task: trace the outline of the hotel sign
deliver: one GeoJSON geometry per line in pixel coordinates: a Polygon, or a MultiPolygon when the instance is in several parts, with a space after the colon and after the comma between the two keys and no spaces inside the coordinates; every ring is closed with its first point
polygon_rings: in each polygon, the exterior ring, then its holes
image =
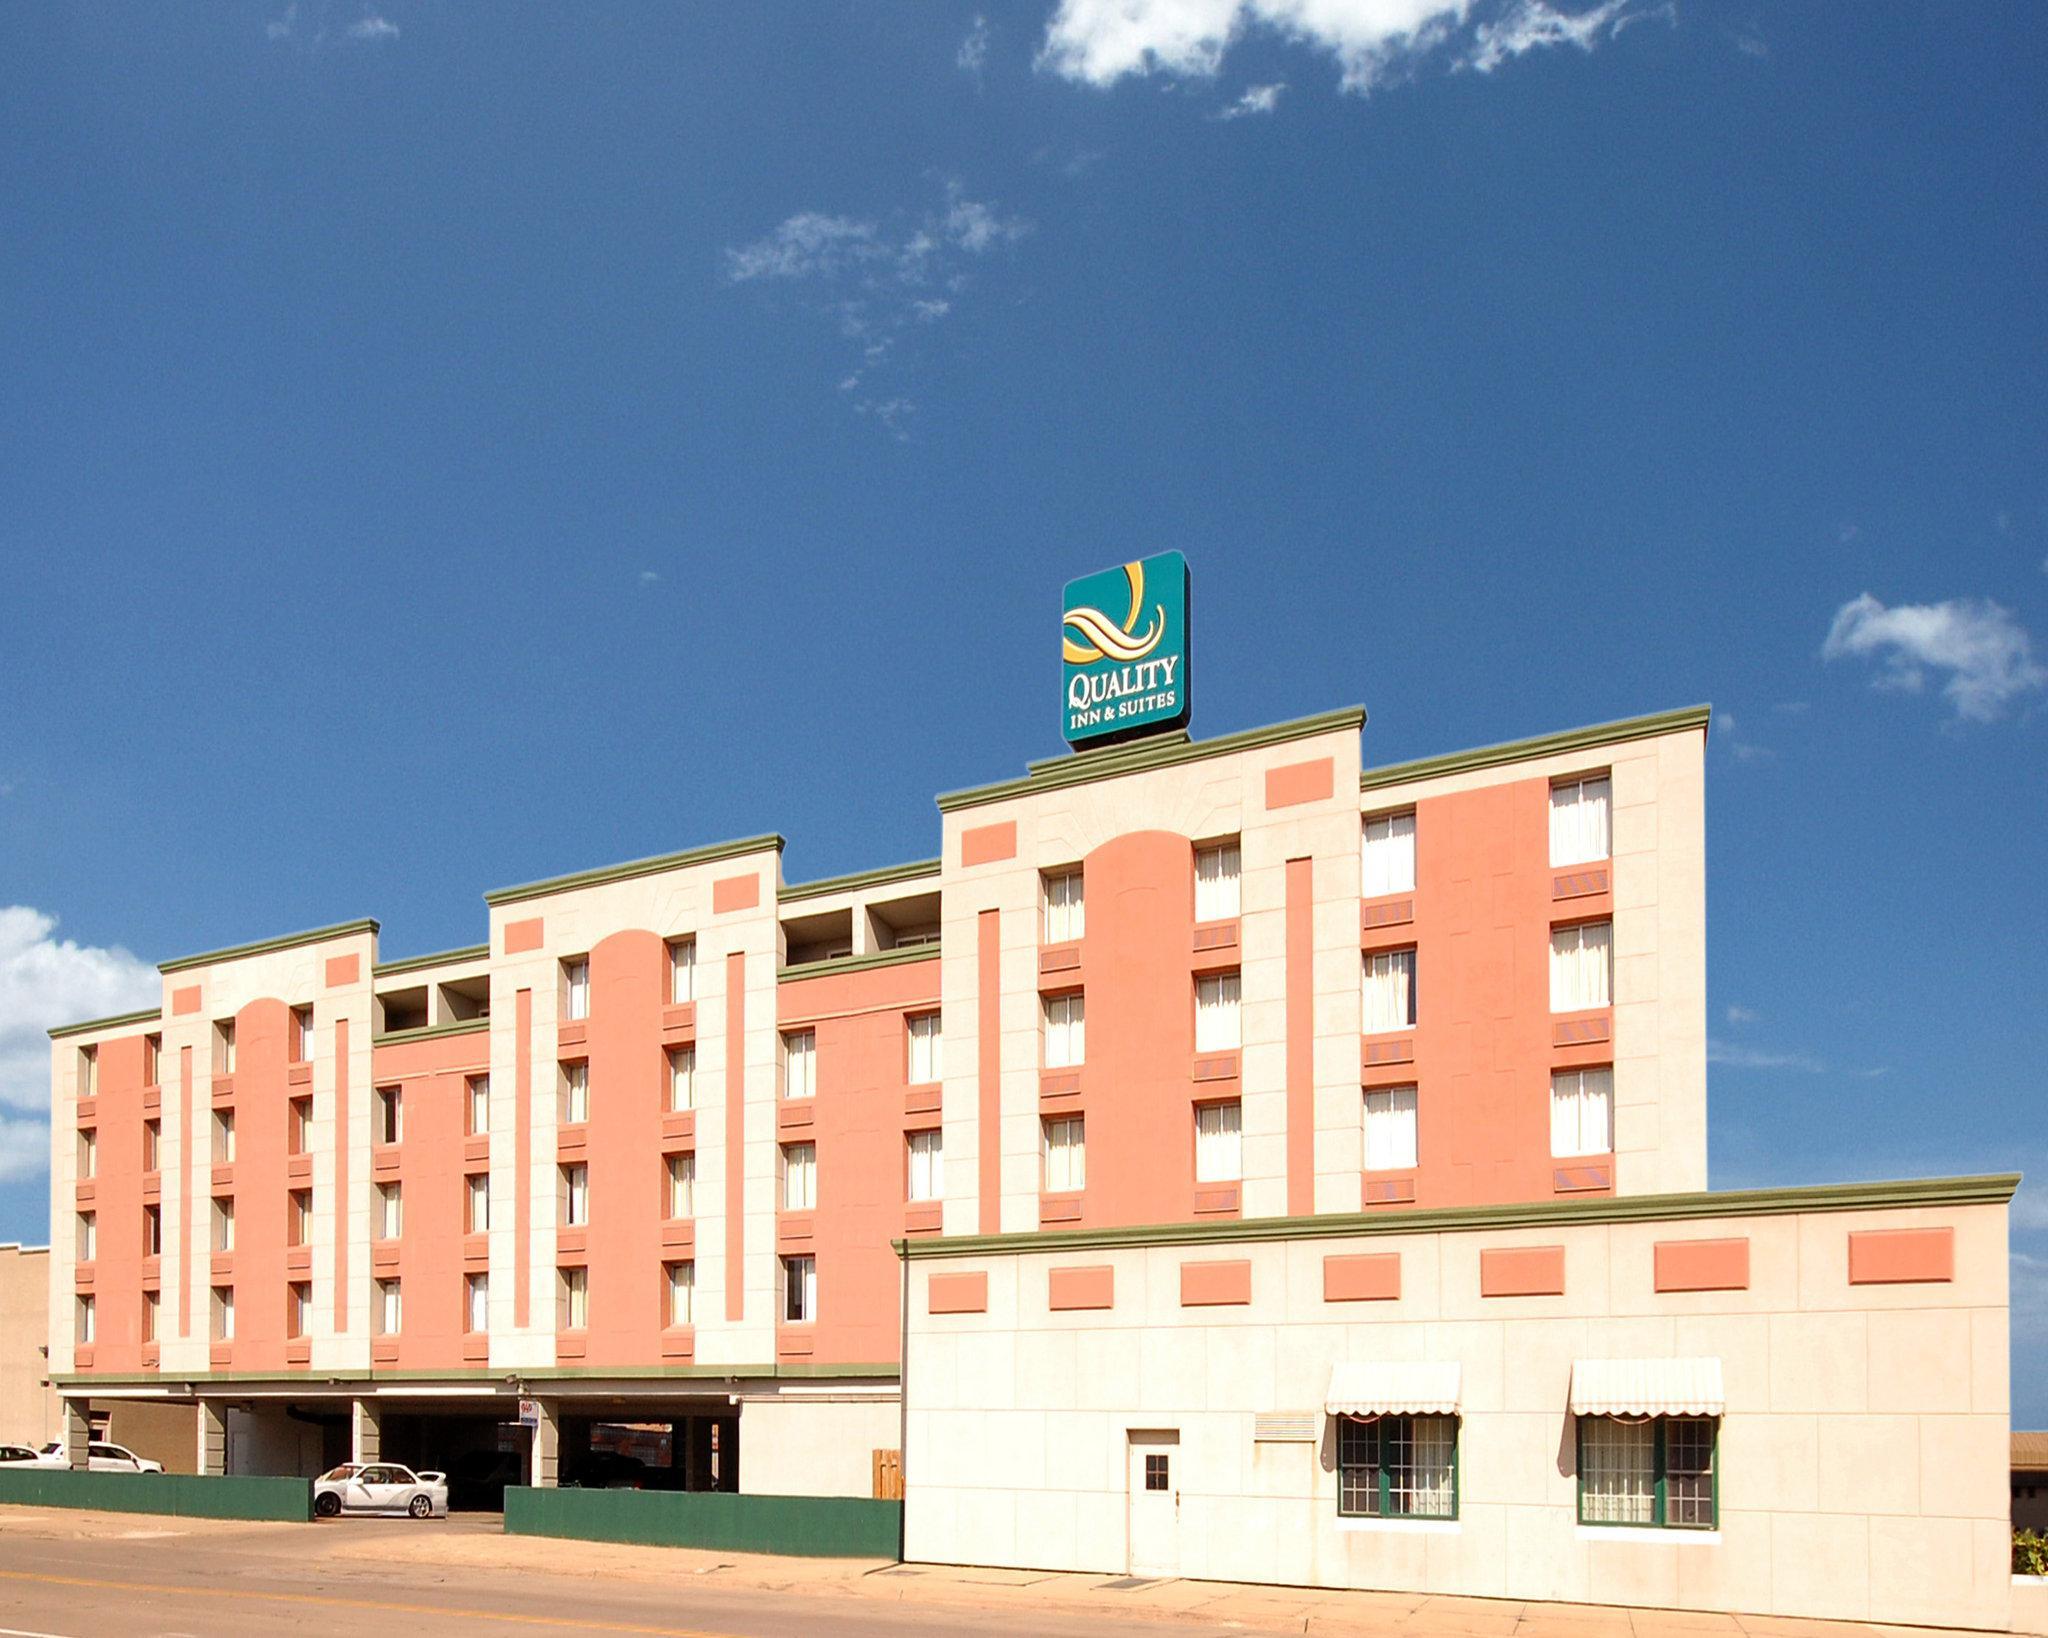
{"type": "Polygon", "coordinates": [[[1168,552],[1070,581],[1065,588],[1062,633],[1064,728],[1066,741],[1077,747],[1123,737],[1131,733],[1184,727],[1189,718],[1189,571],[1182,553],[1168,552]]]}

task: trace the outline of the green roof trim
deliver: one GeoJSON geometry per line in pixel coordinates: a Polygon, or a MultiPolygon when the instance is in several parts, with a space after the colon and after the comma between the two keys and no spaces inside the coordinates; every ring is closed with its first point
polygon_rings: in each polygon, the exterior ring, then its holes
{"type": "Polygon", "coordinates": [[[792,966],[778,967],[777,982],[791,982],[938,959],[941,947],[934,943],[824,959],[792,966]]]}
{"type": "Polygon", "coordinates": [[[669,854],[640,859],[485,892],[486,904],[493,906],[739,856],[772,848],[779,853],[786,844],[781,834],[771,833],[718,843],[669,854]]]}
{"type": "Polygon", "coordinates": [[[153,1008],[148,1010],[51,1027],[47,1032],[50,1038],[57,1039],[104,1030],[110,1030],[132,1025],[161,1020],[161,1008],[153,1008]]]}
{"type": "Polygon", "coordinates": [[[1995,1175],[1712,1192],[1571,1199],[1483,1206],[1453,1207],[934,1238],[895,1242],[900,1254],[912,1259],[959,1255],[1103,1249],[1179,1244],[1207,1244],[1563,1226],[1890,1208],[2009,1203],[2021,1181],[2019,1173],[1995,1175]]]}
{"type": "Polygon", "coordinates": [[[489,944],[478,945],[372,964],[372,977],[381,977],[421,970],[432,967],[488,959],[490,951],[489,944]]]}
{"type": "Polygon", "coordinates": [[[240,959],[365,932],[375,934],[379,929],[380,923],[371,917],[178,958],[158,964],[158,971],[167,974],[230,960],[240,959]]]}
{"type": "Polygon", "coordinates": [[[185,1386],[269,1385],[294,1389],[315,1398],[332,1384],[399,1383],[482,1385],[514,1394],[518,1384],[549,1381],[776,1380],[835,1380],[873,1378],[892,1383],[900,1379],[900,1367],[892,1362],[829,1364],[682,1365],[633,1368],[549,1367],[519,1368],[488,1365],[465,1370],[349,1369],[299,1369],[287,1372],[180,1372],[173,1370],[117,1375],[102,1373],[51,1373],[54,1386],[89,1388],[145,1387],[174,1391],[185,1386]]]}
{"type": "Polygon", "coordinates": [[[482,1017],[383,1033],[372,1033],[372,1046],[390,1046],[465,1034],[488,1032],[491,1020],[487,1017],[482,1017]]]}
{"type": "Polygon", "coordinates": [[[916,861],[785,886],[778,890],[778,901],[785,903],[845,891],[857,890],[939,875],[942,861],[935,858],[916,861]]]}
{"type": "Polygon", "coordinates": [[[1362,771],[1360,789],[1371,790],[1423,778],[1445,776],[1482,768],[1582,750],[1696,728],[1707,729],[1712,706],[1703,704],[1671,711],[1572,729],[1526,739],[1459,751],[1362,771]]]}
{"type": "Polygon", "coordinates": [[[1184,733],[1164,734],[1128,744],[1029,763],[1027,777],[938,795],[937,804],[942,813],[1111,777],[1262,748],[1324,733],[1362,729],[1367,715],[1360,705],[1202,741],[1190,741],[1184,733]]]}

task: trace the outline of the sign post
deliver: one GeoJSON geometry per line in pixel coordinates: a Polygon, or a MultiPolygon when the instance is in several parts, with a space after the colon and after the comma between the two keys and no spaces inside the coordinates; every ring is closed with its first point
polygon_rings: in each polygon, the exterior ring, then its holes
{"type": "Polygon", "coordinates": [[[1065,588],[1062,629],[1063,734],[1072,748],[1083,749],[1151,732],[1184,728],[1190,718],[1190,574],[1183,554],[1167,552],[1073,580],[1065,588]]]}

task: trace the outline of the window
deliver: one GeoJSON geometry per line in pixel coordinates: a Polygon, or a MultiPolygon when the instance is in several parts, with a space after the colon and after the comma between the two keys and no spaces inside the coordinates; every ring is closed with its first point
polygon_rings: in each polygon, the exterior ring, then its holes
{"type": "Polygon", "coordinates": [[[160,1035],[152,1034],[144,1037],[144,1085],[155,1086],[160,1084],[161,1069],[162,1039],[160,1035]]]}
{"type": "Polygon", "coordinates": [[[580,1265],[560,1269],[558,1279],[558,1328],[566,1330],[584,1330],[588,1323],[588,1284],[587,1269],[580,1265]]]}
{"type": "Polygon", "coordinates": [[[1241,974],[1234,971],[1200,976],[1196,979],[1195,1049],[1198,1053],[1237,1050],[1241,1044],[1240,1002],[1241,974]]]}
{"type": "Polygon", "coordinates": [[[288,1288],[287,1319],[287,1337],[294,1339],[301,1339],[309,1336],[312,1306],[311,1285],[306,1282],[292,1282],[288,1288]]]}
{"type": "Polygon", "coordinates": [[[696,1054],[694,1045],[670,1049],[666,1054],[668,1075],[668,1108],[672,1113],[694,1109],[696,1054]]]}
{"type": "Polygon", "coordinates": [[[791,1099],[814,1097],[816,1086],[815,1031],[806,1031],[783,1034],[782,1039],[783,1097],[791,1099]]]}
{"type": "Polygon", "coordinates": [[[162,1127],[161,1119],[156,1116],[145,1119],[143,1131],[143,1168],[145,1172],[155,1172],[161,1170],[161,1149],[162,1127]]]}
{"type": "Polygon", "coordinates": [[[97,1147],[96,1130],[90,1127],[79,1128],[77,1143],[77,1177],[81,1180],[92,1179],[96,1174],[97,1147]]]}
{"type": "Polygon", "coordinates": [[[1370,1090],[1365,1093],[1365,1169],[1369,1171],[1411,1170],[1417,1166],[1417,1089],[1412,1086],[1370,1090]]]}
{"type": "Polygon", "coordinates": [[[98,1090],[98,1062],[96,1046],[87,1046],[80,1049],[78,1055],[78,1080],[77,1095],[80,1100],[96,1097],[98,1090]]]}
{"type": "Polygon", "coordinates": [[[816,1154],[815,1143],[784,1144],[781,1149],[782,1173],[782,1209],[789,1211],[802,1211],[814,1209],[816,1204],[816,1154]]]}
{"type": "Polygon", "coordinates": [[[925,1085],[939,1082],[943,1078],[941,1014],[933,1012],[911,1016],[906,1023],[908,1039],[908,1084],[925,1085]]]}
{"type": "Polygon", "coordinates": [[[80,1212],[77,1218],[77,1230],[76,1261],[88,1262],[96,1259],[96,1214],[92,1212],[80,1212]]]}
{"type": "Polygon", "coordinates": [[[1410,949],[1368,953],[1363,962],[1362,1031],[1368,1034],[1413,1028],[1416,1021],[1416,950],[1410,949]]]}
{"type": "Polygon", "coordinates": [[[1611,922],[1596,922],[1552,929],[1551,940],[1550,983],[1552,1012],[1565,1012],[1610,1006],[1611,988],[1611,922]]]}
{"type": "Polygon", "coordinates": [[[402,1319],[401,1284],[398,1279],[379,1279],[374,1282],[373,1309],[375,1333],[381,1335],[396,1335],[400,1332],[402,1319]]]}
{"type": "Polygon", "coordinates": [[[561,1189],[562,1225],[569,1227],[585,1226],[588,1222],[589,1206],[587,1163],[575,1163],[560,1167],[561,1189]]]}
{"type": "Polygon", "coordinates": [[[665,1264],[665,1274],[667,1289],[666,1324],[670,1327],[687,1327],[693,1324],[694,1298],[694,1263],[689,1260],[665,1264]]]}
{"type": "Polygon", "coordinates": [[[1550,865],[1558,867],[1603,860],[1610,856],[1610,779],[1606,774],[1552,785],[1550,796],[1549,850],[1550,865]]]}
{"type": "Polygon", "coordinates": [[[1047,998],[1044,1003],[1044,1067],[1049,1068],[1075,1067],[1083,1063],[1085,1056],[1085,997],[1079,992],[1047,998]]]}
{"type": "Polygon", "coordinates": [[[1195,920],[1199,923],[1233,919],[1240,915],[1240,847],[1236,839],[1198,848],[1195,853],[1195,920]]]}
{"type": "Polygon", "coordinates": [[[396,1144],[402,1140],[402,1094],[398,1087],[376,1089],[373,1102],[373,1142],[382,1145],[396,1144]]]}
{"type": "Polygon", "coordinates": [[[1042,1124],[1043,1142],[1043,1190],[1049,1193],[1081,1191],[1085,1186],[1085,1157],[1084,1120],[1081,1116],[1046,1119],[1042,1124]]]}
{"type": "Polygon", "coordinates": [[[146,1344],[156,1343],[158,1336],[160,1294],[154,1290],[145,1290],[142,1295],[141,1329],[140,1340],[146,1344]]]}
{"type": "Polygon", "coordinates": [[[936,1129],[909,1133],[907,1139],[908,1160],[907,1197],[912,1202],[936,1201],[942,1197],[943,1166],[943,1146],[942,1133],[936,1129]]]}
{"type": "Polygon", "coordinates": [[[565,1124],[583,1124],[589,1120],[589,1067],[586,1061],[567,1062],[561,1066],[562,1088],[559,1119],[565,1124]]]}
{"type": "Polygon", "coordinates": [[[376,1238],[388,1240],[398,1238],[402,1231],[402,1204],[401,1185],[395,1182],[376,1184],[376,1238]]]}
{"type": "Polygon", "coordinates": [[[478,1272],[465,1275],[464,1288],[465,1331],[471,1334],[482,1334],[488,1332],[488,1298],[489,1286],[487,1273],[478,1272]]]}
{"type": "Polygon", "coordinates": [[[665,1156],[665,1169],[667,1217],[672,1220],[688,1219],[694,1216],[695,1153],[678,1153],[665,1156]]]}
{"type": "Polygon", "coordinates": [[[1339,1513],[1340,1517],[1456,1519],[1458,1510],[1456,1446],[1457,1417],[1439,1415],[1382,1415],[1375,1417],[1343,1417],[1338,1425],[1339,1513]]]}
{"type": "Polygon", "coordinates": [[[309,1006],[293,1011],[295,1061],[302,1064],[312,1063],[314,1057],[315,1029],[313,1009],[309,1006]]]}
{"type": "Polygon", "coordinates": [[[290,1191],[288,1206],[288,1244],[295,1247],[302,1247],[310,1244],[312,1235],[312,1195],[309,1189],[290,1191]]]}
{"type": "Polygon", "coordinates": [[[563,986],[563,1018],[568,1021],[580,1021],[588,1018],[590,997],[588,960],[583,956],[562,962],[563,986]]]}
{"type": "Polygon", "coordinates": [[[1653,1417],[1642,1420],[1587,1416],[1578,1418],[1578,1516],[1580,1524],[1712,1529],[1717,1526],[1716,1421],[1708,1418],[1653,1417]]]}
{"type": "Polygon", "coordinates": [[[81,1294],[76,1299],[76,1341],[79,1346],[93,1345],[96,1335],[96,1301],[92,1294],[81,1294]]]}
{"type": "Polygon", "coordinates": [[[1144,1489],[1149,1492],[1162,1492],[1170,1489],[1170,1458],[1168,1453],[1148,1453],[1144,1457],[1144,1489]]]}
{"type": "Polygon", "coordinates": [[[1413,892],[1415,888],[1415,814],[1411,811],[1374,817],[1366,820],[1363,828],[1361,897],[1371,898],[1392,894],[1413,892]]]}
{"type": "Polygon", "coordinates": [[[232,1019],[217,1020],[214,1027],[214,1071],[216,1075],[228,1076],[235,1072],[236,1058],[236,1035],[235,1024],[232,1019]]]}
{"type": "Polygon", "coordinates": [[[1238,1182],[1242,1173],[1241,1102],[1230,1101],[1196,1106],[1195,1112],[1195,1177],[1197,1182],[1238,1182]]]}
{"type": "Polygon", "coordinates": [[[309,1096],[290,1099],[288,1114],[288,1152],[293,1155],[310,1154],[312,1137],[312,1100],[309,1096]]]}
{"type": "Polygon", "coordinates": [[[1551,1153],[1556,1158],[1604,1155],[1612,1151],[1613,1084],[1611,1067],[1553,1073],[1552,1080],[1551,1113],[1551,1153]]]}
{"type": "Polygon", "coordinates": [[[1085,929],[1083,878],[1081,870],[1073,870],[1044,876],[1044,944],[1058,944],[1082,939],[1085,929]]]}
{"type": "Polygon", "coordinates": [[[212,1339],[218,1341],[232,1341],[235,1331],[234,1293],[232,1286],[214,1286],[211,1291],[210,1317],[212,1339]]]}
{"type": "Polygon", "coordinates": [[[782,1257],[784,1294],[783,1319],[789,1323],[808,1323],[815,1320],[817,1311],[817,1281],[816,1260],[814,1256],[782,1257]]]}
{"type": "Polygon", "coordinates": [[[211,1217],[211,1247],[214,1252],[221,1253],[231,1252],[235,1245],[235,1204],[232,1196],[219,1196],[213,1198],[211,1217]]]}
{"type": "Polygon", "coordinates": [[[670,972],[671,1005],[694,1002],[694,977],[696,961],[696,943],[694,938],[681,938],[669,942],[667,946],[670,972]]]}
{"type": "Polygon", "coordinates": [[[490,1079],[488,1075],[470,1076],[466,1081],[466,1134],[472,1136],[488,1136],[490,1120],[489,1102],[490,1094],[490,1079]]]}
{"type": "Polygon", "coordinates": [[[162,1256],[162,1213],[160,1204],[150,1203],[143,1207],[143,1256],[152,1258],[162,1256]]]}
{"type": "Polygon", "coordinates": [[[230,1164],[236,1159],[236,1131],[234,1111],[225,1109],[214,1112],[212,1123],[212,1159],[215,1164],[230,1164]]]}
{"type": "Polygon", "coordinates": [[[465,1183],[466,1232],[473,1234],[487,1233],[490,1227],[491,1207],[490,1177],[488,1173],[480,1172],[467,1175],[465,1183]]]}

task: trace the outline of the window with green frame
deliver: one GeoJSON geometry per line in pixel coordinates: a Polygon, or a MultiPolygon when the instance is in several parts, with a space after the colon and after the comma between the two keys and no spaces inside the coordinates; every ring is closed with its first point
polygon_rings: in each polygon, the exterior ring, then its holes
{"type": "Polygon", "coordinates": [[[1717,1419],[1694,1417],[1627,1418],[1580,1415],[1577,1420],[1578,1519],[1581,1524],[1708,1530],[1718,1527],[1717,1419]]]}
{"type": "Polygon", "coordinates": [[[1455,1520],[1458,1515],[1458,1417],[1446,1415],[1387,1415],[1368,1417],[1343,1416],[1338,1423],[1339,1517],[1455,1520]]]}

